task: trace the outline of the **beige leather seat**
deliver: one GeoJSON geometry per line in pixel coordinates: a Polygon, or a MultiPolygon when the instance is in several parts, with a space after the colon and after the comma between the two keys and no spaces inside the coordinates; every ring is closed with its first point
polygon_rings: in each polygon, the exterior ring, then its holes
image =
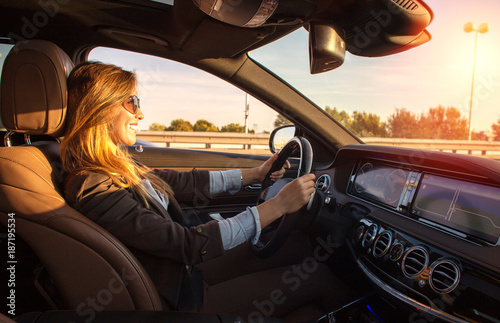
{"type": "Polygon", "coordinates": [[[0,323],[15,323],[15,321],[9,318],[1,313],[0,314],[0,323]]]}
{"type": "MultiPolygon", "coordinates": [[[[161,310],[162,306],[157,292],[149,277],[133,255],[116,239],[100,227],[70,207],[63,198],[61,189],[64,176],[57,142],[44,142],[31,145],[11,147],[0,147],[0,222],[6,227],[10,214],[14,214],[16,234],[33,249],[53,281],[65,309],[90,310],[161,310]]],[[[66,114],[66,78],[73,65],[66,53],[52,43],[39,40],[31,40],[16,45],[6,58],[2,73],[0,99],[2,123],[8,130],[26,134],[47,135],[58,137],[63,134],[66,114]]]]}

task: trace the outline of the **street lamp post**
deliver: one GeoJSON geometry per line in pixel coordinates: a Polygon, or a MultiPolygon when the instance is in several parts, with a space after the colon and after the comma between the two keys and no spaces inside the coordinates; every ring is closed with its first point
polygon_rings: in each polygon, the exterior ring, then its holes
{"type": "Polygon", "coordinates": [[[248,126],[249,108],[249,97],[248,93],[246,93],[245,98],[245,118],[244,133],[248,133],[248,126]]]}
{"type": "Polygon", "coordinates": [[[489,31],[490,27],[488,23],[482,23],[477,30],[472,22],[469,22],[464,25],[464,31],[468,33],[475,31],[475,41],[474,52],[473,65],[472,78],[471,93],[469,113],[468,128],[468,140],[471,141],[471,123],[472,111],[474,91],[475,76],[476,60],[477,47],[478,37],[478,32],[483,33],[483,34],[489,31]]]}

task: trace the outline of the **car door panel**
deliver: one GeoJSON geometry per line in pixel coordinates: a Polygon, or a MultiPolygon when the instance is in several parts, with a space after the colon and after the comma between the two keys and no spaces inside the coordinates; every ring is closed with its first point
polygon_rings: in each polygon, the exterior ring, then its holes
{"type": "MultiPolygon", "coordinates": [[[[268,156],[233,153],[170,148],[150,147],[142,147],[142,151],[138,151],[134,145],[128,149],[135,159],[149,167],[159,169],[166,168],[181,171],[189,171],[193,169],[217,170],[240,169],[257,167],[270,157],[268,156]]],[[[199,224],[196,222],[205,222],[212,219],[208,214],[216,213],[225,218],[233,216],[245,210],[247,206],[252,206],[256,204],[260,190],[260,184],[253,184],[247,186],[235,194],[224,193],[216,196],[209,200],[203,199],[196,199],[191,203],[185,203],[181,205],[184,214],[188,224],[199,224]]]]}
{"type": "Polygon", "coordinates": [[[182,171],[190,170],[194,168],[212,170],[221,170],[239,168],[246,168],[257,167],[270,157],[269,156],[223,152],[196,150],[181,149],[175,148],[147,147],[142,147],[142,152],[138,151],[136,146],[131,146],[128,151],[140,162],[152,168],[167,168],[182,171]]]}

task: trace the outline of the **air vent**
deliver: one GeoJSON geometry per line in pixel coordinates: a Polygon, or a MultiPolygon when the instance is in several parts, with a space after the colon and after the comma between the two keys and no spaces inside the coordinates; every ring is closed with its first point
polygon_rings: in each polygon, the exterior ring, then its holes
{"type": "Polygon", "coordinates": [[[409,249],[406,253],[402,261],[402,270],[405,276],[409,278],[415,278],[422,274],[427,267],[429,260],[429,255],[426,249],[420,246],[414,246],[409,249]]]}
{"type": "Polygon", "coordinates": [[[373,251],[373,255],[374,257],[379,258],[383,256],[387,253],[390,248],[392,241],[392,233],[389,231],[383,231],[376,239],[374,245],[373,251]]]}
{"type": "Polygon", "coordinates": [[[331,177],[327,174],[323,174],[319,176],[316,182],[316,189],[320,191],[325,192],[329,189],[331,182],[331,177]]]}
{"type": "Polygon", "coordinates": [[[389,259],[392,261],[396,261],[400,259],[403,254],[404,250],[404,245],[400,242],[395,242],[392,246],[389,252],[390,252],[390,254],[389,259]]]}
{"type": "Polygon", "coordinates": [[[415,10],[419,7],[417,3],[411,0],[392,0],[392,2],[396,4],[402,8],[408,10],[415,10]]]}
{"type": "Polygon", "coordinates": [[[378,226],[375,224],[371,224],[373,225],[370,225],[365,234],[362,241],[362,247],[366,248],[367,247],[371,245],[375,239],[377,235],[378,230],[378,226]]]}
{"type": "Polygon", "coordinates": [[[352,241],[353,245],[356,245],[362,238],[365,232],[366,227],[364,226],[366,225],[359,225],[356,229],[352,237],[352,241]]]}
{"type": "Polygon", "coordinates": [[[458,265],[454,261],[448,260],[438,260],[432,264],[429,274],[429,282],[432,289],[436,292],[441,294],[448,293],[454,290],[457,286],[460,280],[460,270],[458,265]]]}

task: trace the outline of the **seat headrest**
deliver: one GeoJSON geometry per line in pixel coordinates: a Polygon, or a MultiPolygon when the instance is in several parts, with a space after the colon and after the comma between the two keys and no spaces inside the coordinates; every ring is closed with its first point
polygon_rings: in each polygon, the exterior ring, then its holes
{"type": "Polygon", "coordinates": [[[28,40],[16,44],[10,51],[5,60],[2,72],[0,88],[0,101],[1,119],[4,127],[11,131],[22,133],[38,135],[49,135],[55,137],[63,136],[67,105],[67,86],[66,79],[74,65],[70,58],[64,51],[54,44],[43,40],[28,40]]]}

